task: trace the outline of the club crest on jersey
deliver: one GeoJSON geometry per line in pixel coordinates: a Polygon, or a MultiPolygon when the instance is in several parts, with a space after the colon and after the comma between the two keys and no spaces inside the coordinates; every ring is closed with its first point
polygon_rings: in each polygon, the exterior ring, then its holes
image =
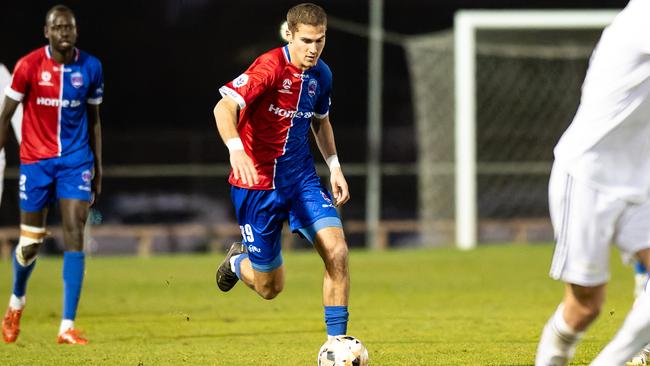
{"type": "Polygon", "coordinates": [[[90,183],[90,182],[92,179],[92,174],[90,170],[84,170],[82,173],[82,180],[86,183],[90,183]]]}
{"type": "Polygon", "coordinates": [[[83,75],[79,72],[75,72],[71,74],[71,83],[73,87],[78,89],[79,88],[83,86],[83,75]]]}
{"type": "Polygon", "coordinates": [[[236,88],[242,87],[242,86],[246,85],[249,79],[248,75],[246,74],[241,74],[240,76],[236,78],[233,82],[233,86],[236,88]]]}
{"type": "Polygon", "coordinates": [[[314,97],[316,95],[316,91],[318,86],[318,83],[316,79],[310,79],[308,83],[308,94],[310,97],[314,97]]]}
{"type": "Polygon", "coordinates": [[[50,72],[48,71],[42,71],[41,76],[41,80],[38,84],[42,86],[53,86],[51,79],[52,76],[50,72]]]}
{"type": "Polygon", "coordinates": [[[325,192],[321,191],[321,195],[324,200],[325,200],[326,204],[323,204],[322,207],[325,208],[329,207],[333,207],[332,201],[331,200],[327,194],[325,192]]]}

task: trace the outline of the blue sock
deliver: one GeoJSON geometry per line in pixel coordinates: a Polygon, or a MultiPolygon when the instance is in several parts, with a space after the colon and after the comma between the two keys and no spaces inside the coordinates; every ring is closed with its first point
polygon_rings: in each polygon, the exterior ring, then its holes
{"type": "Polygon", "coordinates": [[[36,261],[25,267],[19,264],[17,260],[14,252],[12,252],[13,264],[13,275],[14,279],[13,288],[13,293],[16,297],[20,297],[25,296],[27,283],[30,276],[35,265],[36,261]]]}
{"type": "Polygon", "coordinates": [[[636,274],[643,274],[647,273],[647,269],[645,267],[641,262],[637,261],[636,263],[635,261],[634,269],[636,274]]]}
{"type": "Polygon", "coordinates": [[[324,309],[325,316],[325,320],[327,331],[328,336],[334,336],[343,335],[347,334],[347,326],[349,315],[347,306],[325,306],[324,309]]]}
{"type": "Polygon", "coordinates": [[[63,267],[63,281],[64,285],[63,308],[63,319],[75,320],[75,318],[83,281],[85,262],[85,254],[82,252],[73,252],[64,252],[63,267]]]}
{"type": "Polygon", "coordinates": [[[248,254],[244,253],[240,255],[235,259],[234,264],[236,276],[240,279],[241,279],[241,261],[247,258],[248,258],[248,254]]]}

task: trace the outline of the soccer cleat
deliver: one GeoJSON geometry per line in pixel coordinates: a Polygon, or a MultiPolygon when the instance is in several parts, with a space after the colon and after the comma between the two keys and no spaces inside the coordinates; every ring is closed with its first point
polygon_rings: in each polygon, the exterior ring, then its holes
{"type": "Polygon", "coordinates": [[[231,270],[230,265],[230,260],[233,256],[245,253],[246,249],[245,245],[239,242],[234,242],[231,246],[224,260],[220,265],[217,270],[216,277],[216,281],[218,286],[221,291],[226,292],[233,288],[236,283],[237,283],[238,279],[237,275],[231,270]]]}
{"type": "Polygon", "coordinates": [[[648,365],[648,361],[650,360],[650,347],[646,346],[642,351],[635,356],[634,356],[632,360],[627,362],[625,366],[644,366],[648,365]]]}
{"type": "Polygon", "coordinates": [[[79,331],[73,328],[71,328],[66,331],[58,335],[57,342],[59,344],[71,344],[86,345],[88,342],[88,340],[82,337],[79,331]]]}
{"type": "Polygon", "coordinates": [[[5,343],[11,343],[15,342],[19,334],[20,330],[20,319],[23,311],[18,309],[13,309],[9,307],[2,321],[2,332],[3,338],[5,343]]]}

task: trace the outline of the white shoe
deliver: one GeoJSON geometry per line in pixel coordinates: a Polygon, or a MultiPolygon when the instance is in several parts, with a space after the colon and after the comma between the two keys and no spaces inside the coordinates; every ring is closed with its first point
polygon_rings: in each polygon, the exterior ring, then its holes
{"type": "Polygon", "coordinates": [[[650,358],[650,348],[646,347],[630,361],[626,362],[626,366],[647,366],[648,362],[650,358]]]}
{"type": "Polygon", "coordinates": [[[646,286],[648,282],[648,274],[646,273],[636,273],[635,276],[634,297],[636,298],[645,291],[646,286]]]}

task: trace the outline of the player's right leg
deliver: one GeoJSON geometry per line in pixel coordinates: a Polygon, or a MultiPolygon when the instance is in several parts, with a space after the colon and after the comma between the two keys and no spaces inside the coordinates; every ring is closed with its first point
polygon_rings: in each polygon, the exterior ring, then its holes
{"type": "Polygon", "coordinates": [[[222,291],[229,291],[239,279],[265,299],[271,299],[277,296],[282,290],[284,286],[284,268],[281,253],[281,244],[280,240],[283,223],[287,216],[286,204],[280,193],[276,190],[250,190],[233,186],[231,193],[242,235],[243,244],[236,243],[232,245],[225,260],[221,263],[217,271],[217,284],[222,291]]]}
{"type": "Polygon", "coordinates": [[[535,365],[540,366],[565,366],[573,356],[576,347],[583,333],[598,315],[604,301],[605,285],[609,279],[609,255],[619,218],[626,209],[626,203],[573,180],[571,176],[554,167],[549,184],[549,207],[557,241],[550,272],[552,278],[563,281],[566,285],[563,300],[544,327],[537,351],[535,365]]]}
{"type": "Polygon", "coordinates": [[[46,206],[51,198],[51,185],[52,180],[47,171],[47,167],[40,163],[21,165],[20,170],[21,174],[19,184],[21,215],[21,228],[19,242],[13,256],[13,289],[8,308],[2,323],[3,338],[5,342],[15,342],[20,331],[20,320],[25,303],[25,298],[27,283],[34,268],[38,251],[46,234],[45,223],[47,210],[46,206]]]}

